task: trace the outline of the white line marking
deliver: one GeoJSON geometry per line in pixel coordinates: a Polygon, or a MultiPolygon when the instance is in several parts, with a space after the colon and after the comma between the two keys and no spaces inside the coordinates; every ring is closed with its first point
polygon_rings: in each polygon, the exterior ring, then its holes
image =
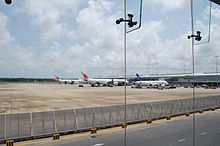
{"type": "Polygon", "coordinates": [[[178,142],[182,142],[187,140],[185,139],[182,139],[178,140],[178,142]]]}
{"type": "Polygon", "coordinates": [[[199,135],[204,135],[208,133],[206,132],[204,132],[199,135]]]}
{"type": "Polygon", "coordinates": [[[91,145],[92,146],[104,146],[104,143],[99,144],[91,145]]]}

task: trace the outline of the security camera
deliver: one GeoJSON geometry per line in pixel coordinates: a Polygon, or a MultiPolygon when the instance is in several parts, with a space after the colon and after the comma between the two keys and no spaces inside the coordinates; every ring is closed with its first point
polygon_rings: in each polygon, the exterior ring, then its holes
{"type": "Polygon", "coordinates": [[[124,21],[123,18],[119,18],[121,19],[116,20],[116,24],[119,24],[124,21]]]}
{"type": "Polygon", "coordinates": [[[197,37],[196,35],[195,40],[200,41],[201,41],[202,37],[201,36],[201,32],[199,31],[197,31],[197,37]]]}
{"type": "Polygon", "coordinates": [[[128,22],[128,26],[131,27],[132,27],[137,24],[136,20],[134,23],[133,19],[134,15],[132,14],[128,14],[128,18],[129,18],[128,22]]]}
{"type": "Polygon", "coordinates": [[[118,20],[120,19],[116,20],[116,24],[120,24],[120,20],[118,20]]]}
{"type": "Polygon", "coordinates": [[[199,31],[197,31],[197,35],[193,35],[193,33],[190,37],[190,35],[186,37],[189,39],[192,37],[194,37],[196,41],[201,41],[202,37],[201,36],[201,32],[199,31]]]}
{"type": "Polygon", "coordinates": [[[12,3],[12,0],[5,0],[5,3],[9,5],[12,3]]]}
{"type": "Polygon", "coordinates": [[[125,19],[121,18],[117,20],[116,19],[116,24],[119,24],[124,21],[124,22],[128,22],[128,26],[131,27],[132,27],[137,24],[136,20],[134,23],[133,20],[134,19],[132,19],[134,15],[132,14],[128,14],[128,20],[123,20],[125,19]]]}

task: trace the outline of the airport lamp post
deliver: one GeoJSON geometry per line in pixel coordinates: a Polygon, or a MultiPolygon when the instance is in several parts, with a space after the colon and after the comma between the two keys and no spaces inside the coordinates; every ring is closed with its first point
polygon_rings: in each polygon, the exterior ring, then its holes
{"type": "Polygon", "coordinates": [[[220,56],[213,56],[215,57],[216,65],[216,75],[218,75],[218,57],[220,56]]]}
{"type": "Polygon", "coordinates": [[[127,114],[127,92],[126,88],[127,72],[127,39],[126,41],[127,37],[127,33],[129,33],[138,29],[141,27],[142,8],[142,0],[140,0],[140,13],[139,22],[139,26],[131,30],[127,31],[127,23],[130,29],[131,28],[136,25],[137,25],[137,21],[133,21],[133,19],[134,15],[132,14],[128,14],[127,16],[127,2],[128,1],[124,0],[124,18],[119,18],[121,19],[116,20],[116,24],[121,24],[119,23],[124,22],[124,77],[125,81],[124,88],[124,106],[125,104],[124,111],[124,126],[125,124],[124,132],[125,136],[124,137],[124,144],[125,146],[127,145],[126,134],[127,116],[126,118],[127,114]],[[127,18],[128,15],[128,20],[127,18]]]}
{"type": "Polygon", "coordinates": [[[193,127],[192,132],[193,146],[195,146],[195,133],[196,135],[195,130],[195,53],[194,49],[195,41],[194,43],[195,39],[197,41],[201,41],[202,37],[201,36],[201,32],[199,31],[195,32],[197,33],[195,36],[194,31],[194,21],[193,14],[194,16],[193,11],[193,0],[190,0],[190,4],[191,8],[190,7],[191,13],[191,32],[192,34],[187,36],[188,39],[191,39],[191,43],[192,55],[192,70],[193,78],[192,82],[193,86],[193,94],[192,92],[193,96],[192,94],[193,98],[192,96],[193,100],[193,127]]]}
{"type": "Polygon", "coordinates": [[[220,56],[213,56],[215,57],[216,65],[216,72],[217,80],[217,84],[216,84],[218,88],[218,57],[220,56]]]}
{"type": "Polygon", "coordinates": [[[155,66],[156,76],[158,76],[158,64],[160,63],[155,63],[155,66]]]}
{"type": "Polygon", "coordinates": [[[184,63],[184,73],[182,74],[185,74],[185,69],[186,65],[184,63]]]}
{"type": "Polygon", "coordinates": [[[193,137],[192,135],[193,139],[193,146],[195,146],[195,54],[194,47],[195,45],[206,44],[210,42],[211,26],[211,16],[212,6],[212,2],[214,2],[218,4],[220,4],[220,0],[210,0],[210,4],[209,13],[210,13],[209,18],[209,27],[208,40],[206,42],[195,44],[195,41],[201,41],[202,37],[201,38],[201,33],[202,32],[198,31],[197,30],[195,35],[194,28],[194,14],[193,10],[194,6],[193,4],[193,0],[190,0],[190,4],[191,8],[190,7],[191,15],[190,13],[191,17],[191,30],[192,34],[188,36],[187,37],[187,38],[193,40],[191,41],[192,55],[192,66],[193,82],[192,80],[193,88],[193,137]]]}

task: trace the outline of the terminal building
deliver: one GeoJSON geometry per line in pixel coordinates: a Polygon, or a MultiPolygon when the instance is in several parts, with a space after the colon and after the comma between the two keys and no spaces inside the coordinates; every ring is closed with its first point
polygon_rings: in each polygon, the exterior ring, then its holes
{"type": "MultiPolygon", "coordinates": [[[[216,73],[196,73],[193,79],[193,75],[191,74],[167,74],[149,75],[143,75],[140,77],[144,80],[159,80],[163,79],[167,81],[170,85],[183,86],[189,87],[193,86],[193,80],[195,84],[195,86],[206,85],[211,85],[216,86],[220,85],[220,75],[216,73]]],[[[134,77],[129,77],[130,82],[131,81],[135,81],[136,79],[136,77],[132,76],[134,77]]]]}

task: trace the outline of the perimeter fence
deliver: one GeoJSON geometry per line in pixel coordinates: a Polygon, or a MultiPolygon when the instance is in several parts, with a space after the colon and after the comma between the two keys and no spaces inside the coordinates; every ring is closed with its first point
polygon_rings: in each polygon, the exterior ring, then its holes
{"type": "MultiPolygon", "coordinates": [[[[45,112],[41,112],[18,114],[10,114],[0,115],[0,141],[4,141],[4,140],[21,138],[26,137],[40,136],[49,134],[66,132],[71,131],[86,130],[86,129],[117,125],[124,123],[124,105],[120,105],[118,106],[113,106],[99,107],[79,109],[65,110],[45,112]]],[[[192,113],[194,110],[193,103],[193,99],[182,99],[178,100],[174,100],[155,102],[151,102],[135,104],[127,104],[127,122],[135,122],[162,118],[168,116],[172,116],[179,115],[187,113],[192,113]]],[[[211,96],[207,97],[195,98],[195,111],[205,110],[220,107],[220,96],[211,96]]]]}

